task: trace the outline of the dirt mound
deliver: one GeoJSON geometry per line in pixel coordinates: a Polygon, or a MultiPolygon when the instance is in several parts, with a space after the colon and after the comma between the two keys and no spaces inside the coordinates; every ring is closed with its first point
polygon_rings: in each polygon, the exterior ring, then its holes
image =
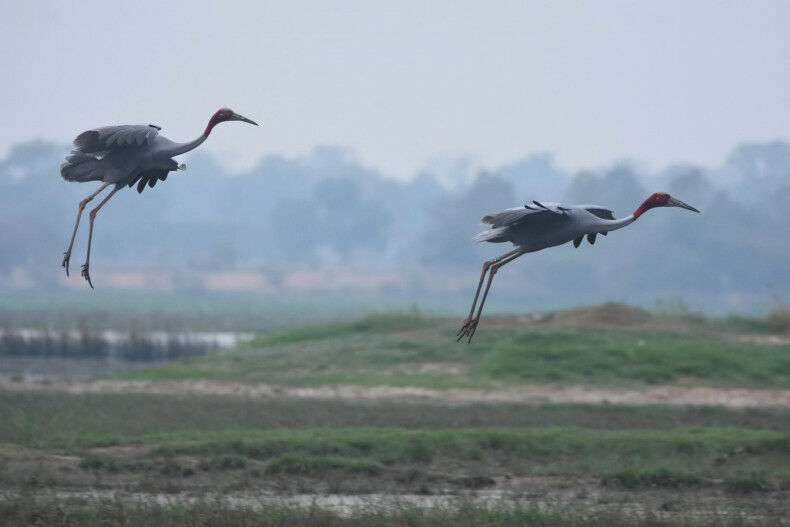
{"type": "Polygon", "coordinates": [[[588,306],[555,312],[552,321],[565,325],[571,325],[597,327],[646,327],[652,325],[659,317],[644,309],[626,304],[612,302],[594,306],[588,306]]]}

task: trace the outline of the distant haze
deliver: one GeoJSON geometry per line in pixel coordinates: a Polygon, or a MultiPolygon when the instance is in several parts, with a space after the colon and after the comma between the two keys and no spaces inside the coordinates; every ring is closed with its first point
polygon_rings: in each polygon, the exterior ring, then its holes
{"type": "Polygon", "coordinates": [[[225,105],[264,124],[260,129],[230,124],[219,127],[205,148],[229,166],[242,167],[269,153],[302,154],[321,144],[346,145],[359,153],[362,162],[394,177],[407,178],[423,167],[436,167],[457,154],[469,154],[482,165],[497,165],[519,159],[527,152],[553,151],[559,164],[569,170],[609,165],[621,158],[637,159],[657,170],[676,160],[713,167],[742,139],[765,141],[790,137],[790,2],[371,2],[107,2],[36,2],[9,0],[0,6],[0,97],[3,115],[0,131],[0,157],[15,144],[37,137],[63,144],[83,129],[97,125],[152,122],[164,126],[164,134],[179,141],[198,135],[213,110],[225,105]]]}
{"type": "MultiPolygon", "coordinates": [[[[440,171],[425,170],[411,180],[395,180],[360,163],[351,150],[323,147],[301,156],[266,155],[250,169],[232,174],[210,154],[199,151],[186,157],[187,168],[141,194],[126,188],[98,215],[91,260],[100,291],[235,292],[278,295],[338,293],[346,300],[355,291],[369,301],[466,305],[483,261],[511,250],[508,245],[472,244],[482,214],[536,200],[610,205],[618,218],[626,215],[654,190],[663,189],[702,210],[700,215],[677,209],[653,210],[635,225],[575,249],[571,244],[532,254],[504,269],[490,306],[507,303],[519,310],[615,300],[649,306],[656,300],[716,310],[763,310],[790,300],[790,208],[782,206],[790,201],[790,143],[780,141],[741,144],[712,166],[677,165],[654,174],[630,164],[571,173],[556,165],[550,155],[526,155],[516,162],[474,171],[463,163],[449,164],[440,171]]],[[[76,287],[83,305],[97,305],[83,280],[74,273],[68,279],[58,266],[72,228],[76,205],[97,185],[62,182],[56,169],[68,149],[65,144],[31,141],[15,145],[0,162],[0,295],[55,294],[76,287]]],[[[86,225],[82,225],[73,262],[81,262],[85,250],[86,225]]]]}

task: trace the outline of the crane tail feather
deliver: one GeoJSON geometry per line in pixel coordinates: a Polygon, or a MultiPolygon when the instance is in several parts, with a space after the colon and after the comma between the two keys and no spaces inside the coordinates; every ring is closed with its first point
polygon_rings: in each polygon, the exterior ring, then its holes
{"type": "Polygon", "coordinates": [[[60,172],[63,179],[67,181],[79,182],[98,181],[102,180],[102,175],[99,169],[99,160],[92,155],[76,152],[72,152],[66,159],[66,160],[60,167],[60,172]]]}
{"type": "Polygon", "coordinates": [[[496,242],[505,241],[504,234],[508,227],[499,227],[495,228],[490,228],[480,232],[473,237],[472,240],[474,242],[480,242],[487,241],[496,242]]]}

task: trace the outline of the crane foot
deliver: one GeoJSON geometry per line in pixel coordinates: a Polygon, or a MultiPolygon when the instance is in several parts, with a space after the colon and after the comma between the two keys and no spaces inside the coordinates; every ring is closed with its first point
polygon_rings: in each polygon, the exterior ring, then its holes
{"type": "Polygon", "coordinates": [[[94,289],[94,287],[91,281],[90,275],[89,272],[89,265],[90,264],[87,263],[83,264],[81,273],[83,278],[85,278],[88,282],[91,288],[94,289]]]}
{"type": "Polygon", "coordinates": [[[469,325],[471,321],[472,317],[471,316],[466,318],[461,328],[457,333],[456,335],[457,339],[456,340],[457,342],[461,340],[465,334],[466,330],[469,325]]]}
{"type": "Polygon", "coordinates": [[[64,257],[62,262],[62,266],[65,270],[68,278],[69,274],[69,270],[70,253],[70,251],[69,253],[68,251],[64,253],[64,257]]]}
{"type": "Polygon", "coordinates": [[[467,332],[468,336],[468,340],[467,343],[470,344],[478,326],[479,318],[478,319],[477,317],[473,319],[467,332]]]}
{"type": "Polygon", "coordinates": [[[479,317],[470,318],[465,319],[464,324],[459,332],[458,332],[456,341],[459,341],[465,337],[468,337],[468,343],[471,343],[472,338],[476,330],[479,321],[479,317]]]}
{"type": "Polygon", "coordinates": [[[464,323],[459,331],[457,332],[456,337],[456,342],[460,341],[461,339],[465,337],[468,331],[470,325],[473,318],[470,316],[465,319],[464,323]]]}

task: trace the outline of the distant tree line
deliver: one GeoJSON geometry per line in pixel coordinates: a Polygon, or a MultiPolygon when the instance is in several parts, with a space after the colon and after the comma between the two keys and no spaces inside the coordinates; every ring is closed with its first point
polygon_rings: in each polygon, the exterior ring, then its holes
{"type": "MultiPolygon", "coordinates": [[[[481,260],[507,251],[505,246],[473,245],[469,240],[478,229],[481,215],[536,200],[599,204],[612,207],[616,216],[627,215],[652,191],[666,190],[703,211],[699,217],[654,212],[639,220],[651,226],[621,232],[595,245],[595,256],[586,257],[587,246],[548,251],[506,272],[523,274],[528,281],[538,277],[525,294],[544,304],[555,303],[563,293],[578,298],[635,300],[629,292],[638,291],[650,298],[689,294],[712,304],[760,295],[790,297],[790,207],[790,145],[780,142],[739,144],[718,168],[674,164],[653,174],[629,162],[573,174],[557,166],[549,154],[535,154],[510,164],[473,173],[424,170],[411,179],[393,179],[362,165],[349,150],[324,146],[300,157],[267,156],[245,173],[230,175],[203,151],[188,158],[189,171],[177,174],[145,196],[121,192],[113,208],[103,213],[95,259],[121,267],[185,269],[266,269],[275,277],[281,270],[327,268],[425,273],[475,273],[481,260]]],[[[32,281],[40,287],[57,288],[60,275],[51,270],[67,240],[78,201],[90,191],[89,186],[61,182],[57,168],[68,148],[39,141],[16,145],[0,163],[0,280],[32,281]]]]}

